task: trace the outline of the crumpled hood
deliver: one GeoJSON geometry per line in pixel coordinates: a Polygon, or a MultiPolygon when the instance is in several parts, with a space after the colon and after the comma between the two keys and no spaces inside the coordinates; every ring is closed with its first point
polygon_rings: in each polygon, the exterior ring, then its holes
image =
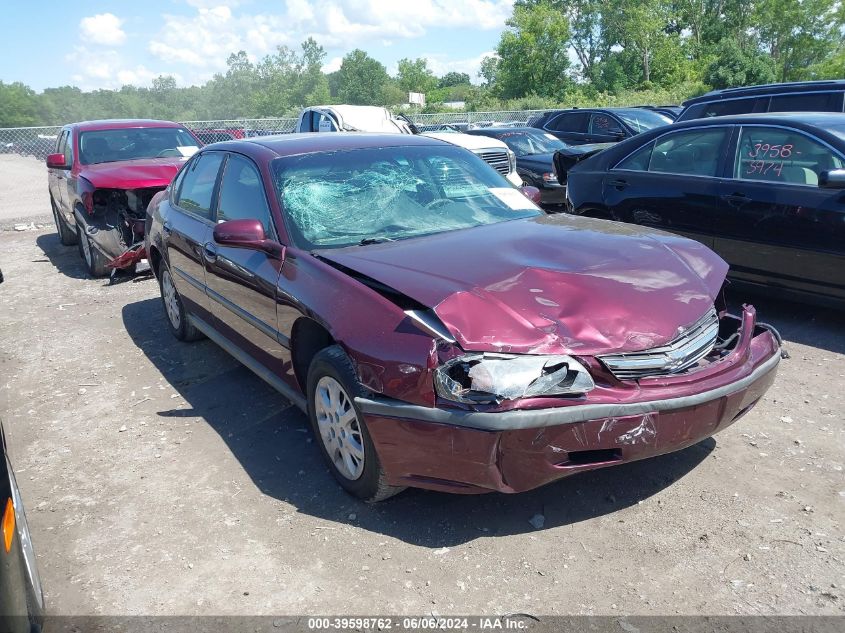
{"type": "Polygon", "coordinates": [[[565,215],[545,215],[420,238],[359,247],[316,251],[319,255],[385,284],[432,308],[464,350],[592,355],[611,352],[641,350],[667,343],[678,335],[680,327],[696,322],[714,303],[729,266],[706,247],[692,240],[631,225],[565,215]]]}
{"type": "Polygon", "coordinates": [[[167,186],[187,159],[179,157],[169,157],[167,158],[143,159],[83,165],[79,175],[93,184],[95,188],[124,189],[128,190],[140,188],[167,186]]]}

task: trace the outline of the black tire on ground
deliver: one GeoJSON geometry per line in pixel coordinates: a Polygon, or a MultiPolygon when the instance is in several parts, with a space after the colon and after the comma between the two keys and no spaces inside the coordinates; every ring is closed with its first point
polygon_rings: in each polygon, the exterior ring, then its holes
{"type": "Polygon", "coordinates": [[[189,319],[182,300],[174,285],[171,272],[166,262],[162,261],[159,268],[158,276],[163,307],[165,312],[165,319],[171,332],[178,340],[188,342],[198,340],[205,337],[193,324],[189,319]]]}
{"type": "Polygon", "coordinates": [[[93,245],[91,238],[86,234],[86,225],[77,218],[78,251],[89,274],[94,278],[103,277],[109,274],[110,270],[106,265],[109,261],[103,253],[93,245]]]}
{"type": "Polygon", "coordinates": [[[77,244],[77,235],[76,231],[69,227],[64,219],[57,209],[51,195],[51,203],[54,220],[61,244],[68,246],[77,244]]]}
{"type": "Polygon", "coordinates": [[[386,483],[386,477],[374,445],[369,435],[362,413],[354,401],[355,396],[366,396],[367,392],[358,381],[351,361],[340,346],[334,345],[319,351],[312,360],[309,368],[307,382],[308,413],[310,424],[320,450],[334,477],[343,488],[352,495],[368,502],[376,502],[384,500],[402,491],[404,487],[391,486],[386,483]],[[352,423],[363,447],[363,470],[357,478],[352,478],[339,469],[329,451],[338,455],[336,446],[329,447],[321,432],[317,412],[318,384],[323,378],[335,381],[344,392],[342,396],[354,412],[356,418],[352,423]]]}

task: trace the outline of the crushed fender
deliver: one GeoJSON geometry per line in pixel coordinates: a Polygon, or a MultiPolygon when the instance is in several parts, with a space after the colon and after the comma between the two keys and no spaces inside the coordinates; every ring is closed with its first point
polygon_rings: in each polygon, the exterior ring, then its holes
{"type": "Polygon", "coordinates": [[[138,243],[133,246],[123,253],[107,263],[107,267],[116,270],[128,269],[140,263],[146,256],[146,251],[143,243],[138,243]]]}

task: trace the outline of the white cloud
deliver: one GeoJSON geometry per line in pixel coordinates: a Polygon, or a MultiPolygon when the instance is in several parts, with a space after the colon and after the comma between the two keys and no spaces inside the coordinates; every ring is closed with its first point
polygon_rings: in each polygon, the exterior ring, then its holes
{"type": "MultiPolygon", "coordinates": [[[[416,0],[412,2],[393,0],[288,0],[280,13],[249,14],[231,9],[239,3],[222,4],[222,0],[186,0],[197,10],[190,16],[165,14],[162,18],[163,26],[151,39],[148,49],[155,56],[167,62],[177,62],[192,66],[198,72],[221,71],[226,69],[225,59],[232,53],[243,49],[254,59],[273,52],[278,45],[297,46],[309,36],[328,49],[366,48],[374,42],[392,43],[398,40],[423,37],[431,29],[453,29],[468,28],[482,30],[501,28],[512,11],[513,0],[416,0]]],[[[468,60],[463,60],[463,67],[478,69],[468,60]]],[[[334,58],[325,67],[334,68],[334,58]]]]}
{"type": "Polygon", "coordinates": [[[79,25],[82,41],[110,46],[114,46],[122,44],[126,39],[126,34],[122,28],[123,20],[111,13],[105,13],[83,18],[79,25]]]}
{"type": "Polygon", "coordinates": [[[322,72],[328,74],[336,71],[340,69],[343,59],[342,57],[338,56],[332,58],[321,68],[322,72]]]}
{"type": "Polygon", "coordinates": [[[182,77],[178,74],[151,70],[141,64],[133,66],[127,65],[121,55],[115,50],[90,49],[84,45],[78,45],[64,58],[75,71],[71,77],[75,84],[84,90],[104,89],[118,89],[124,85],[129,84],[137,86],[149,85],[153,79],[161,75],[172,75],[178,83],[182,83],[182,77]]]}

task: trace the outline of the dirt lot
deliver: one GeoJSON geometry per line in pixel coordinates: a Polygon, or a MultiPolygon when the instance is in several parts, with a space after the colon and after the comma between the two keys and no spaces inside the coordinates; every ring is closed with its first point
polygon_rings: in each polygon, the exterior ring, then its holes
{"type": "Polygon", "coordinates": [[[44,162],[30,156],[0,155],[0,230],[10,228],[25,223],[45,223],[52,222],[51,210],[47,185],[47,170],[44,162]]]}
{"type": "Polygon", "coordinates": [[[85,278],[75,247],[61,247],[52,229],[0,232],[0,264],[7,280],[0,288],[0,409],[27,506],[50,613],[73,614],[529,613],[542,614],[845,614],[845,428],[845,315],[754,297],[761,314],[781,329],[793,358],[782,363],[776,384],[762,403],[740,422],[717,437],[673,455],[574,477],[524,495],[465,497],[413,490],[380,505],[361,505],[340,491],[321,462],[302,414],[210,342],[179,344],[167,332],[155,282],[147,278],[115,285],[85,278]]]}

